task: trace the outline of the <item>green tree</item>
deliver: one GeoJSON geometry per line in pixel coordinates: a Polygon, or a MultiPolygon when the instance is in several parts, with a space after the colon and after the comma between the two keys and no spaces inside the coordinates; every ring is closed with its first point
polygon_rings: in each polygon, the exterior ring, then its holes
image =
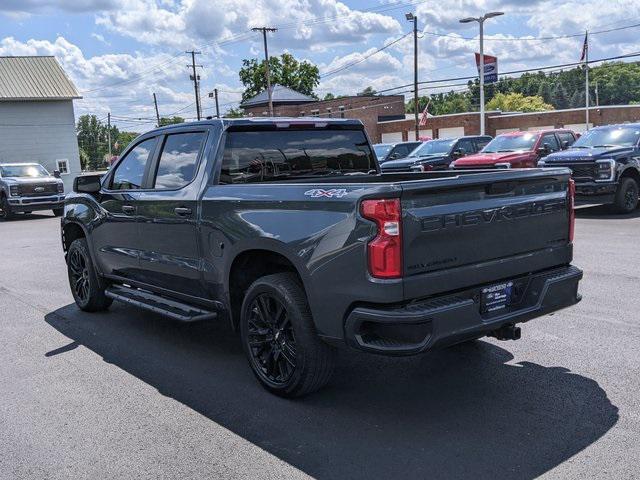
{"type": "Polygon", "coordinates": [[[332,100],[336,98],[334,94],[332,93],[328,93],[324,96],[323,100],[332,100]]]}
{"type": "Polygon", "coordinates": [[[240,118],[245,116],[244,112],[239,108],[235,108],[231,107],[227,111],[223,116],[225,118],[240,118]]]}
{"type": "MultiPolygon", "coordinates": [[[[99,121],[96,116],[87,114],[79,117],[76,128],[82,168],[86,170],[97,170],[106,166],[104,159],[108,151],[108,129],[106,125],[99,121]]],[[[118,131],[117,127],[112,126],[111,133],[112,142],[117,139],[118,131]]]]}
{"type": "Polygon", "coordinates": [[[566,89],[565,89],[563,84],[559,80],[555,85],[552,90],[551,95],[551,102],[556,109],[564,109],[569,108],[569,100],[566,89]]]}
{"type": "Polygon", "coordinates": [[[184,123],[184,118],[178,116],[175,116],[171,117],[161,117],[160,120],[160,125],[158,126],[163,126],[175,124],[184,123]]]}
{"type": "Polygon", "coordinates": [[[510,93],[506,94],[502,93],[497,93],[493,99],[486,104],[486,109],[489,110],[514,111],[525,112],[532,112],[550,110],[554,109],[553,105],[545,103],[543,99],[539,96],[529,96],[527,97],[519,93],[510,93]]]}
{"type": "Polygon", "coordinates": [[[358,95],[356,96],[372,96],[376,94],[377,93],[375,89],[372,88],[374,87],[369,86],[360,92],[356,94],[358,95]]]}
{"type": "MultiPolygon", "coordinates": [[[[303,94],[316,97],[313,90],[319,83],[320,77],[318,67],[310,62],[296,60],[290,53],[284,53],[279,57],[275,56],[269,57],[269,64],[271,84],[278,84],[292,89],[303,94]]],[[[255,59],[244,59],[239,74],[240,81],[245,87],[242,97],[243,102],[266,89],[265,66],[265,61],[259,62],[255,59]]]]}

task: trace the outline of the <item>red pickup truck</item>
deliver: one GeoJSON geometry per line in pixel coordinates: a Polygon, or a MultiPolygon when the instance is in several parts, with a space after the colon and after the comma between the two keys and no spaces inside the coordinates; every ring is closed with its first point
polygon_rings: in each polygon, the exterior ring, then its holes
{"type": "Polygon", "coordinates": [[[458,159],[450,165],[454,168],[528,168],[536,167],[539,159],[554,152],[566,149],[577,139],[577,135],[570,130],[562,129],[554,129],[552,130],[528,131],[516,131],[498,135],[477,154],[458,159]]]}

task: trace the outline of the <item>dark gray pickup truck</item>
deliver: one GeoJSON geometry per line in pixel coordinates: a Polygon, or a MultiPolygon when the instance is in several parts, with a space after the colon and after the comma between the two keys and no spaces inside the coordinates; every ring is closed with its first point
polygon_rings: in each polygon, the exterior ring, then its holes
{"type": "Polygon", "coordinates": [[[571,265],[574,217],[572,183],[568,169],[538,169],[495,171],[449,171],[382,175],[361,122],[336,119],[241,119],[207,121],[160,128],[142,135],[131,144],[107,175],[78,177],[72,194],[66,199],[61,231],[72,294],[83,311],[105,310],[114,299],[185,321],[228,321],[238,330],[253,373],[268,390],[283,396],[299,396],[318,389],[330,379],[336,347],[342,346],[385,355],[411,355],[489,335],[501,339],[517,339],[521,334],[517,324],[577,303],[581,270],[571,265]]]}

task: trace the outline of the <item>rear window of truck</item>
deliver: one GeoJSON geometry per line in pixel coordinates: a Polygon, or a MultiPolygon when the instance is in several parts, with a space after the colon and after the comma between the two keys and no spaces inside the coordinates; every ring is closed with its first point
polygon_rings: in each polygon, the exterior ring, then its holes
{"type": "Polygon", "coordinates": [[[315,178],[332,175],[357,174],[365,174],[376,170],[376,163],[371,148],[362,130],[309,130],[284,129],[264,131],[227,131],[220,178],[220,184],[228,184],[262,182],[271,182],[302,178],[315,178]]]}

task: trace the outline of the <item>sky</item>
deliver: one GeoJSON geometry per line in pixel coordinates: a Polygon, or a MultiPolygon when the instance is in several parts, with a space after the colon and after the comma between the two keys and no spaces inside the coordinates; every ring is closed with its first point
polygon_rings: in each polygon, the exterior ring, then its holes
{"type": "Polygon", "coordinates": [[[190,49],[203,52],[198,57],[204,115],[215,114],[214,102],[207,94],[217,87],[222,112],[238,105],[243,88],[237,75],[244,58],[263,58],[262,35],[251,31],[251,27],[262,26],[278,27],[278,31],[269,35],[269,51],[272,56],[287,52],[318,65],[322,78],[315,94],[354,94],[369,86],[381,91],[413,82],[413,49],[412,24],[404,18],[408,11],[418,15],[419,81],[442,80],[419,93],[462,89],[461,82],[445,80],[475,74],[474,52],[478,51],[478,23],[461,24],[458,19],[501,10],[504,15],[485,22],[485,53],[498,56],[500,72],[575,62],[579,60],[585,31],[590,30],[590,59],[597,59],[640,52],[640,14],[636,0],[404,0],[0,0],[0,55],[55,55],[84,98],[75,102],[76,115],[91,113],[103,118],[109,111],[121,129],[139,131],[152,128],[155,122],[152,94],[156,92],[161,116],[179,115],[191,120],[195,115],[193,84],[189,78],[190,49]]]}

